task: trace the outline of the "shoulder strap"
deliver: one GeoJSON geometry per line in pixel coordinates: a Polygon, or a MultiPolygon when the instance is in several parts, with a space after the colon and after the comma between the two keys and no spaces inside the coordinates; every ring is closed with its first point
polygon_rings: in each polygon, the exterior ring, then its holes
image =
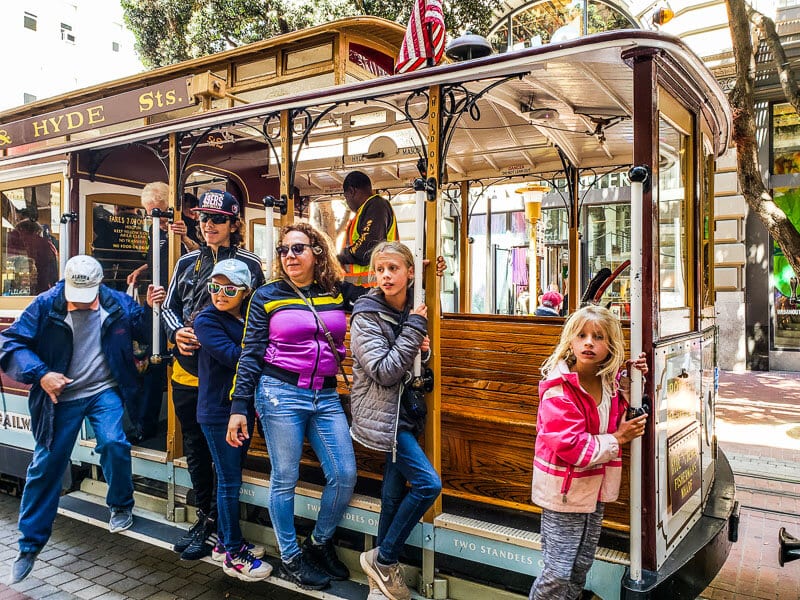
{"type": "Polygon", "coordinates": [[[288,277],[285,280],[310,309],[316,320],[322,330],[325,337],[337,362],[340,371],[344,379],[347,388],[350,389],[350,382],[344,369],[342,361],[337,349],[331,333],[317,312],[313,304],[293,282],[288,277]]]}

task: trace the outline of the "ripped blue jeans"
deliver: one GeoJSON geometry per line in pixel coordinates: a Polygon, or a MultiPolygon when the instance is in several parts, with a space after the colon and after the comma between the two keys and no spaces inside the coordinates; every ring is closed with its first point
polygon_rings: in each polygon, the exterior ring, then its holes
{"type": "Polygon", "coordinates": [[[316,541],[321,543],[330,540],[349,503],[356,481],[356,463],[347,421],[336,389],[310,390],[264,375],[260,379],[255,398],[255,405],[263,426],[271,467],[268,508],[278,543],[282,560],[289,561],[300,553],[294,522],[294,500],[304,439],[308,439],[321,464],[326,482],[320,501],[320,508],[313,534],[316,541]]]}

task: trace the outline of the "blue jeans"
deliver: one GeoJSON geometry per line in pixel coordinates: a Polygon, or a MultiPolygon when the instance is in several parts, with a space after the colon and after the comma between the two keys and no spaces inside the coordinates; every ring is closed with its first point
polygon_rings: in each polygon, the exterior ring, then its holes
{"type": "Polygon", "coordinates": [[[26,481],[21,501],[18,527],[21,533],[19,540],[20,551],[27,552],[39,550],[47,543],[52,531],[52,525],[56,515],[61,488],[61,480],[67,466],[84,418],[88,418],[96,436],[97,444],[95,451],[100,455],[100,464],[108,486],[106,502],[110,508],[130,508],[134,506],[130,446],[123,432],[123,403],[116,388],[111,388],[92,396],[55,404],[52,444],[49,449],[37,443],[34,450],[32,461],[28,468],[26,481]]]}
{"type": "Polygon", "coordinates": [[[379,547],[379,560],[386,565],[398,562],[400,553],[407,539],[418,522],[432,505],[441,492],[441,480],[412,433],[408,431],[399,431],[397,435],[396,462],[392,462],[392,452],[387,453],[381,496],[381,510],[376,543],[379,547]],[[410,485],[410,489],[406,489],[406,480],[410,485]]]}
{"type": "Polygon", "coordinates": [[[348,425],[336,389],[314,390],[304,389],[268,376],[262,376],[255,394],[255,404],[263,426],[271,464],[269,499],[269,511],[283,561],[289,561],[300,553],[294,523],[294,501],[304,437],[308,439],[321,464],[326,481],[320,501],[320,508],[313,534],[315,541],[322,543],[330,540],[349,503],[356,481],[356,463],[348,425]]]}
{"type": "MultiPolygon", "coordinates": [[[[213,460],[216,472],[217,484],[217,524],[219,537],[224,543],[227,551],[234,552],[239,550],[243,541],[243,536],[240,528],[239,515],[239,498],[242,479],[242,470],[249,446],[250,440],[246,440],[243,446],[236,448],[227,443],[227,424],[200,424],[206,438],[213,460]]],[[[254,419],[248,418],[248,432],[252,437],[254,426],[254,419]]]]}

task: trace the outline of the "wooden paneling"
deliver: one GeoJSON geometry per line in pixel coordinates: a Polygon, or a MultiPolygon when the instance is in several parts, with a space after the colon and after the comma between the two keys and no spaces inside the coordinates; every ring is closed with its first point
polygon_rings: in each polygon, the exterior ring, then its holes
{"type": "MultiPolygon", "coordinates": [[[[464,317],[447,315],[441,323],[442,447],[442,479],[445,494],[512,508],[535,512],[540,510],[529,501],[536,430],[536,416],[541,365],[554,348],[561,333],[562,322],[543,319],[516,319],[512,322],[494,318],[464,317]]],[[[627,470],[624,471],[621,500],[606,507],[606,525],[616,529],[627,529],[627,470]]]]}

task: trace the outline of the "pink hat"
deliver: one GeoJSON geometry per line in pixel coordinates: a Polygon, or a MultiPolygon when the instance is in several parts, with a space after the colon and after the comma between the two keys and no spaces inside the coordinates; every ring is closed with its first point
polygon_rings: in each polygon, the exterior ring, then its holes
{"type": "Polygon", "coordinates": [[[558,292],[554,291],[550,291],[543,294],[541,301],[542,305],[553,309],[557,308],[563,301],[563,296],[558,292]]]}

